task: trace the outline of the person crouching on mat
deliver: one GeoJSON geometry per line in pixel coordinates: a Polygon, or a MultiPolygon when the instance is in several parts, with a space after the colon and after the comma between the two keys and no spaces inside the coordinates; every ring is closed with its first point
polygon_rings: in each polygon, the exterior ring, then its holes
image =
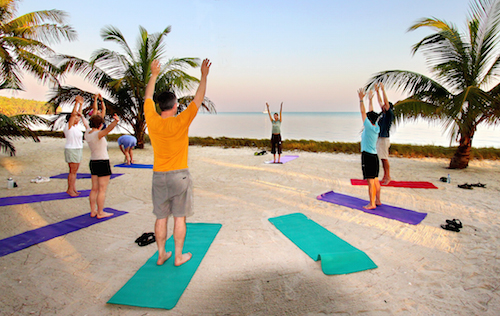
{"type": "Polygon", "coordinates": [[[359,89],[358,93],[360,105],[360,110],[364,126],[361,137],[361,152],[363,177],[368,181],[368,190],[370,203],[363,207],[366,209],[375,209],[377,205],[381,205],[380,196],[380,183],[378,178],[379,170],[379,161],[377,153],[377,141],[380,130],[377,121],[379,114],[373,111],[373,106],[372,101],[373,95],[373,91],[368,91],[369,105],[369,112],[366,112],[363,100],[366,94],[363,89],[359,89]]]}
{"type": "Polygon", "coordinates": [[[272,147],[271,152],[274,156],[273,164],[274,163],[276,163],[276,151],[278,154],[278,159],[277,163],[281,163],[280,160],[282,152],[281,126],[282,118],[282,107],[283,103],[282,101],[280,108],[280,113],[274,113],[274,120],[271,116],[271,114],[269,110],[269,105],[270,104],[266,103],[267,107],[267,111],[272,124],[272,128],[271,147],[272,147]]]}
{"type": "Polygon", "coordinates": [[[119,120],[118,116],[114,114],[114,121],[104,129],[102,129],[105,120],[99,115],[92,115],[89,120],[90,124],[85,118],[83,121],[86,128],[85,137],[91,151],[91,158],[89,165],[91,173],[92,187],[89,197],[91,212],[91,217],[103,218],[112,216],[114,214],[103,211],[107,186],[110,179],[111,171],[108,152],[107,149],[107,142],[105,136],[118,124],[119,120]]]}

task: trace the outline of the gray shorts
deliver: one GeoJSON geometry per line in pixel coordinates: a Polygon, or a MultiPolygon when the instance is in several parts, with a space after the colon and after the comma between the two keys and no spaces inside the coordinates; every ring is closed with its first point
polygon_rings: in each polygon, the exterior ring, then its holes
{"type": "Polygon", "coordinates": [[[384,159],[387,160],[389,159],[389,155],[390,141],[389,137],[379,137],[377,141],[377,153],[380,159],[384,159]]]}
{"type": "Polygon", "coordinates": [[[65,159],[66,163],[80,163],[82,159],[82,148],[65,148],[65,159]]]}
{"type": "Polygon", "coordinates": [[[172,215],[175,217],[185,217],[193,215],[193,195],[192,182],[188,168],[166,172],[153,172],[152,187],[153,213],[160,219],[166,218],[172,215]]]}

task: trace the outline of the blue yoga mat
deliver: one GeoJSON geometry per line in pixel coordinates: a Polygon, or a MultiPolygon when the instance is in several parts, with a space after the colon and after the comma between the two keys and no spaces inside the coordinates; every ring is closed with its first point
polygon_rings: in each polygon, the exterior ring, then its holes
{"type": "Polygon", "coordinates": [[[298,247],[315,261],[321,260],[322,271],[328,275],[346,274],[377,268],[377,266],[364,252],[354,247],[312,220],[308,219],[303,213],[294,213],[272,218],[268,220],[298,247]]]}
{"type": "Polygon", "coordinates": [[[16,196],[0,198],[0,206],[16,205],[48,201],[66,199],[74,199],[79,198],[88,197],[91,190],[81,190],[79,196],[72,197],[65,192],[42,194],[34,195],[16,196]]]}
{"type": "Polygon", "coordinates": [[[113,167],[125,168],[130,168],[147,169],[153,169],[153,165],[151,164],[134,164],[128,165],[124,163],[120,164],[113,165],[115,166],[113,167]]]}
{"type": "Polygon", "coordinates": [[[99,219],[91,217],[89,213],[72,218],[32,230],[10,237],[0,240],[0,257],[10,254],[48,240],[91,226],[128,213],[128,212],[116,210],[110,208],[106,208],[103,210],[110,213],[114,213],[114,215],[110,217],[99,219]]]}
{"type": "Polygon", "coordinates": [[[378,215],[383,217],[397,220],[408,224],[417,225],[426,217],[427,213],[422,213],[398,207],[382,204],[384,205],[378,206],[372,210],[363,209],[363,206],[366,206],[370,202],[358,198],[330,191],[317,197],[317,199],[335,204],[344,206],[362,211],[371,214],[378,215]]]}
{"type": "MultiPolygon", "coordinates": [[[[77,179],[89,179],[91,178],[91,174],[89,173],[77,173],[77,179]]],[[[61,173],[61,174],[49,177],[52,179],[67,179],[68,175],[68,173],[61,173]]],[[[109,179],[113,179],[122,175],[124,175],[119,173],[117,174],[112,174],[109,179]]]]}
{"type": "MultiPolygon", "coordinates": [[[[161,266],[157,266],[158,252],[149,259],[135,274],[107,303],[125,305],[153,308],[171,309],[174,308],[186,288],[220,229],[222,225],[218,224],[196,223],[187,223],[187,232],[184,247],[184,253],[192,252],[192,258],[184,264],[178,267],[174,266],[174,255],[170,258],[161,266]]],[[[173,236],[167,240],[165,250],[174,252],[174,245],[173,236]]]]}

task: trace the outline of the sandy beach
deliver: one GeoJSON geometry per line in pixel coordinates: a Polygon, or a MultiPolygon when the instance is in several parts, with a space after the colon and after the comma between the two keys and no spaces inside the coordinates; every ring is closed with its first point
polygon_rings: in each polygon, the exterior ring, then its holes
{"type": "MultiPolygon", "coordinates": [[[[114,168],[112,172],[125,174],[110,181],[105,206],[129,212],[125,215],[33,246],[0,258],[0,315],[498,315],[500,311],[500,199],[500,161],[472,161],[466,170],[447,170],[448,160],[391,158],[391,174],[395,180],[430,181],[439,189],[382,188],[382,202],[429,214],[420,225],[412,225],[317,200],[318,195],[331,190],[367,200],[367,187],[350,185],[350,178],[362,178],[359,155],[292,152],[300,158],[282,165],[264,164],[272,155],[254,156],[254,149],[230,149],[191,146],[189,164],[194,183],[195,215],[188,218],[189,222],[221,223],[222,227],[176,307],[170,311],[105,304],[156,251],[156,244],[140,247],[133,241],[144,232],[153,231],[151,192],[151,170],[114,168]],[[366,254],[379,266],[375,269],[344,275],[324,275],[319,262],[313,261],[270,223],[268,218],[298,212],[304,214],[366,254]],[[459,233],[443,230],[440,225],[453,218],[459,218],[465,226],[459,233]],[[459,189],[457,183],[486,183],[486,188],[459,189]],[[438,179],[450,173],[452,184],[442,183],[438,179]]],[[[63,153],[65,140],[43,137],[40,144],[25,140],[16,141],[17,157],[0,154],[0,197],[61,192],[66,190],[67,180],[53,180],[38,185],[29,181],[38,176],[47,177],[68,172],[63,153]],[[7,190],[7,179],[11,175],[18,184],[18,188],[7,190]]],[[[82,198],[0,207],[0,239],[89,212],[88,198],[82,198]]],[[[134,150],[136,163],[153,164],[153,152],[149,143],[144,150],[134,150]]],[[[123,163],[123,156],[115,142],[109,142],[111,165],[123,163]]],[[[83,159],[79,172],[88,172],[89,148],[85,143],[83,159]]],[[[77,180],[78,190],[90,189],[90,179],[77,180]]]]}

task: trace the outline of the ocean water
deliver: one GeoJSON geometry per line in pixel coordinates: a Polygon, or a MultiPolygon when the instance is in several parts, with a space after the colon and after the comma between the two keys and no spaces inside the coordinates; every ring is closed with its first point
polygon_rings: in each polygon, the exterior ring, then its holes
{"type": "MultiPolygon", "coordinates": [[[[281,131],[283,139],[299,139],[339,142],[360,142],[362,127],[362,120],[359,112],[284,112],[281,131]]],[[[268,114],[262,113],[219,113],[215,115],[200,112],[193,122],[190,128],[190,136],[213,137],[258,138],[270,138],[271,132],[271,124],[268,114]]],[[[423,121],[394,124],[391,128],[391,143],[425,145],[450,146],[450,135],[443,128],[439,122],[431,123],[423,121]]],[[[500,126],[492,127],[480,126],[473,139],[473,147],[491,147],[500,148],[500,126]]],[[[453,142],[451,146],[456,146],[458,142],[453,142]]]]}
{"type": "MultiPolygon", "coordinates": [[[[283,140],[292,139],[299,139],[338,142],[359,142],[361,137],[362,121],[359,112],[283,112],[282,134],[283,140]]],[[[213,137],[254,138],[259,139],[270,138],[271,132],[271,124],[268,114],[257,112],[225,112],[214,114],[208,114],[200,111],[190,127],[189,136],[213,137]]],[[[429,123],[424,121],[393,124],[391,131],[391,143],[425,145],[450,146],[450,135],[444,130],[439,122],[429,123]]],[[[473,139],[473,147],[491,147],[500,148],[500,126],[494,127],[480,126],[473,139]]],[[[130,128],[123,128],[117,127],[111,133],[127,133],[130,128]]],[[[456,146],[457,142],[452,142],[451,146],[456,146]]]]}

